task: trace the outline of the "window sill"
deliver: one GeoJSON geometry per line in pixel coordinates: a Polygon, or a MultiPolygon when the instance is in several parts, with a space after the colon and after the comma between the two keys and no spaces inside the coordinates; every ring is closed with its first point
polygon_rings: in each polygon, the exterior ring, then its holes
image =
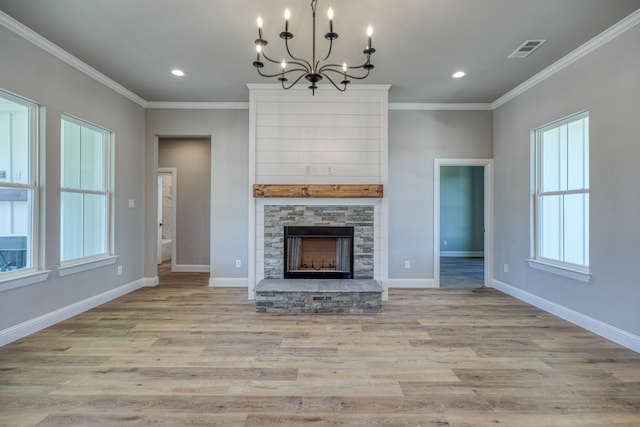
{"type": "Polygon", "coordinates": [[[98,258],[86,259],[71,263],[63,265],[58,269],[59,276],[63,277],[92,269],[115,264],[119,256],[108,256],[98,258]]]}
{"type": "Polygon", "coordinates": [[[527,261],[530,268],[539,270],[569,278],[583,282],[588,283],[590,282],[592,276],[589,272],[549,263],[538,260],[532,259],[528,259],[527,261]]]}
{"type": "Polygon", "coordinates": [[[0,293],[6,291],[46,281],[48,278],[50,271],[35,271],[28,271],[20,272],[23,274],[17,275],[13,275],[9,277],[0,279],[0,293]]]}

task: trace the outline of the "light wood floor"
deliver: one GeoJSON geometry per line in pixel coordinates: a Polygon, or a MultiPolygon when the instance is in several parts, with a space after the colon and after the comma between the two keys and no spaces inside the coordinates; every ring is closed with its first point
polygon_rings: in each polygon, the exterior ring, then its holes
{"type": "Polygon", "coordinates": [[[484,286],[484,258],[480,257],[440,257],[440,288],[455,289],[472,289],[479,288],[484,286]]]}
{"type": "Polygon", "coordinates": [[[636,426],[640,425],[640,355],[488,288],[473,290],[393,290],[379,315],[288,315],[256,314],[244,288],[207,288],[207,274],[171,273],[157,288],[144,288],[0,349],[0,426],[126,426],[130,425],[269,426],[636,426]]]}

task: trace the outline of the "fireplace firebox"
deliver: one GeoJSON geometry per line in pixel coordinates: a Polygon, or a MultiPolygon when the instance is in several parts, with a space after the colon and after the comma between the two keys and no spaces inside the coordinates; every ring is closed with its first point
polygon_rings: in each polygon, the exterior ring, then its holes
{"type": "Polygon", "coordinates": [[[353,279],[354,227],[316,226],[284,226],[284,279],[353,279]]]}

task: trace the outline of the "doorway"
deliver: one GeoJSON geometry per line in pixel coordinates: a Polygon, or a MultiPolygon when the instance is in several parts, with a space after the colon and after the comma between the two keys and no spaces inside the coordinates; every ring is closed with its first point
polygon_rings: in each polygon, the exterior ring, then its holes
{"type": "Polygon", "coordinates": [[[157,265],[163,264],[170,268],[174,258],[175,246],[174,232],[176,225],[177,178],[177,168],[158,168],[158,222],[157,245],[157,265]]]}
{"type": "Polygon", "coordinates": [[[491,253],[492,159],[436,159],[434,171],[434,280],[439,288],[477,288],[490,285],[491,269],[491,253]]]}
{"type": "MultiPolygon", "coordinates": [[[[172,191],[171,210],[162,212],[163,221],[157,221],[157,226],[163,231],[170,222],[171,238],[171,272],[210,272],[210,250],[211,234],[210,230],[211,188],[211,139],[207,137],[174,137],[164,136],[157,139],[157,172],[172,172],[171,185],[172,191]],[[165,214],[171,215],[171,222],[166,221],[165,214]]],[[[162,248],[157,248],[160,257],[162,257],[162,248]]],[[[159,188],[157,198],[161,197],[159,188]]],[[[160,211],[156,214],[160,219],[160,211]]],[[[158,212],[160,207],[158,202],[158,212]]]]}

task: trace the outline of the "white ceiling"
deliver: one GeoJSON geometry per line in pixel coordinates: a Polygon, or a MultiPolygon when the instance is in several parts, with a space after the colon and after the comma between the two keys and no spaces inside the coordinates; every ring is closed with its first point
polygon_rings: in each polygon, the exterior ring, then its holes
{"type": "MultiPolygon", "coordinates": [[[[640,8],[639,0],[318,0],[318,35],[328,31],[326,11],[330,5],[335,11],[334,30],[341,35],[335,42],[332,58],[337,62],[360,63],[366,42],[365,28],[370,24],[374,27],[373,44],[377,51],[371,59],[376,68],[363,84],[391,84],[389,101],[399,103],[490,103],[560,59],[640,8]],[[548,39],[546,43],[526,59],[506,59],[509,54],[527,39],[548,39]],[[457,70],[466,70],[467,77],[455,80],[450,75],[457,70]]],[[[145,100],[152,102],[248,102],[247,83],[278,82],[259,77],[251,64],[255,59],[256,19],[260,14],[264,21],[264,37],[269,41],[269,56],[281,59],[284,53],[278,35],[283,29],[283,11],[287,6],[291,11],[292,50],[299,56],[308,57],[311,34],[310,0],[16,0],[0,0],[0,10],[33,30],[145,100]],[[175,67],[184,69],[186,77],[174,78],[169,71],[175,67]]],[[[319,35],[318,50],[324,52],[326,41],[319,35]]]]}

